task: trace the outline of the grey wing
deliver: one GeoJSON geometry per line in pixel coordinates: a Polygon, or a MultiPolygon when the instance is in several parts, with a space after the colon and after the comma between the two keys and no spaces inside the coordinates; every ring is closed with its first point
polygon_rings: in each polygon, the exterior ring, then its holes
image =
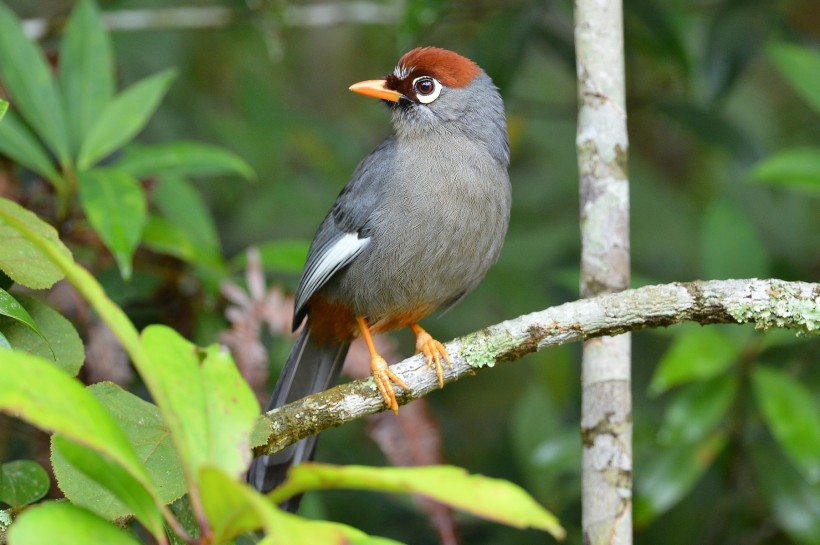
{"type": "Polygon", "coordinates": [[[329,213],[320,226],[311,245],[304,270],[297,289],[293,325],[294,329],[300,324],[307,312],[307,303],[314,294],[325,285],[334,274],[354,260],[367,246],[371,239],[369,235],[369,222],[381,196],[381,187],[391,168],[395,151],[395,138],[390,136],[358,165],[347,185],[342,190],[329,213]]]}

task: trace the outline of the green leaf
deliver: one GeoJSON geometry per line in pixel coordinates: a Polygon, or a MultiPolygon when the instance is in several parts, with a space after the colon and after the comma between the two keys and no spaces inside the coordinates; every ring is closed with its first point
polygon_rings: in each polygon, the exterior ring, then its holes
{"type": "Polygon", "coordinates": [[[820,114],[820,52],[799,45],[783,43],[770,45],[767,50],[768,55],[780,72],[795,90],[816,112],[820,114]]]}
{"type": "Polygon", "coordinates": [[[752,459],[755,480],[772,509],[777,523],[797,542],[804,545],[820,545],[820,484],[809,484],[769,441],[760,441],[747,450],[752,459]]]}
{"type": "Polygon", "coordinates": [[[779,151],[756,164],[751,173],[752,177],[755,181],[770,184],[774,186],[784,186],[797,189],[803,189],[816,194],[820,192],[820,148],[796,148],[779,151]]]}
{"type": "Polygon", "coordinates": [[[163,326],[150,326],[142,332],[143,347],[148,354],[151,368],[147,370],[156,382],[150,390],[170,430],[190,486],[195,487],[199,469],[206,465],[215,466],[229,474],[238,476],[244,472],[249,463],[249,437],[259,413],[258,401],[237,370],[228,352],[213,345],[198,354],[196,347],[173,330],[163,326]],[[200,364],[200,354],[204,358],[200,364]]]}
{"type": "Polygon", "coordinates": [[[72,152],[76,153],[92,126],[112,97],[114,92],[113,67],[111,45],[109,38],[103,27],[99,11],[91,0],[82,0],[76,4],[69,18],[61,45],[58,69],[58,77],[71,144],[72,152]]]}
{"type": "Polygon", "coordinates": [[[24,307],[10,294],[6,291],[0,288],[0,316],[6,316],[24,325],[37,334],[42,337],[43,336],[36,324],[24,307]]]}
{"type": "MultiPolygon", "coordinates": [[[[0,348],[3,349],[12,350],[12,347],[10,343],[4,334],[0,330],[0,348]]],[[[259,445],[264,444],[264,440],[259,443],[259,445]]],[[[258,446],[255,444],[251,446],[258,446]]]]}
{"type": "Polygon", "coordinates": [[[106,106],[96,120],[82,144],[78,161],[78,167],[80,171],[88,170],[97,162],[128,142],[145,126],[167,91],[175,75],[175,70],[166,70],[137,82],[113,98],[106,106]]]}
{"type": "Polygon", "coordinates": [[[715,201],[708,206],[702,225],[701,236],[704,276],[715,279],[766,277],[768,271],[767,254],[754,227],[747,217],[731,202],[715,201]]]}
{"type": "MultiPolygon", "coordinates": [[[[84,484],[88,488],[87,492],[103,489],[109,493],[91,501],[89,505],[81,505],[90,509],[99,506],[103,508],[97,514],[104,516],[114,511],[115,507],[98,503],[113,498],[116,506],[121,508],[125,514],[132,514],[150,529],[159,531],[161,520],[151,492],[131,476],[129,472],[109,457],[102,455],[93,449],[67,439],[56,433],[52,438],[52,449],[55,459],[64,460],[62,463],[72,466],[75,475],[79,473],[85,477],[84,484]]],[[[58,484],[62,487],[62,482],[58,477],[58,484]]]]}
{"type": "Polygon", "coordinates": [[[37,138],[31,132],[13,113],[9,112],[7,116],[0,125],[0,153],[4,154],[21,165],[40,175],[47,180],[56,188],[64,186],[65,182],[59,173],[55,170],[52,160],[37,138]]]}
{"type": "Polygon", "coordinates": [[[129,504],[136,516],[155,537],[163,534],[160,500],[152,500],[154,489],[146,471],[132,449],[125,435],[103,405],[86,391],[80,382],[40,358],[20,352],[8,352],[0,360],[0,410],[26,421],[44,430],[58,433],[71,441],[62,440],[60,447],[64,455],[68,449],[76,460],[83,454],[95,471],[103,471],[96,477],[107,480],[117,486],[117,491],[134,502],[129,504]]]}
{"type": "Polygon", "coordinates": [[[188,263],[199,265],[222,271],[224,267],[220,254],[212,250],[210,251],[196,244],[187,230],[164,218],[155,216],[148,216],[141,240],[147,247],[156,252],[176,257],[188,263]]]}
{"type": "Polygon", "coordinates": [[[123,278],[129,278],[132,271],[132,257],[140,240],[145,221],[146,211],[145,197],[140,183],[129,174],[112,169],[96,169],[78,174],[80,200],[89,221],[115,257],[123,278]]]}
{"type": "Polygon", "coordinates": [[[7,111],[9,104],[8,102],[2,99],[0,99],[0,120],[2,120],[7,111]]]}
{"type": "Polygon", "coordinates": [[[17,109],[30,125],[47,144],[63,164],[68,163],[69,153],[67,130],[59,96],[47,62],[41,50],[25,36],[17,18],[4,4],[0,2],[0,75],[17,109]]]}
{"type": "Polygon", "coordinates": [[[771,431],[784,451],[809,481],[816,484],[820,482],[820,407],[814,399],[811,391],[798,381],[780,370],[759,366],[754,369],[752,376],[755,398],[771,431]]]}
{"type": "MultiPolygon", "coordinates": [[[[294,274],[300,274],[305,264],[310,244],[309,240],[299,239],[284,239],[262,243],[258,248],[264,269],[271,272],[294,274]]],[[[247,254],[243,253],[238,255],[231,260],[231,267],[237,270],[247,266],[247,254]]]]}
{"type": "Polygon", "coordinates": [[[19,296],[18,301],[30,315],[34,322],[38,324],[40,333],[35,333],[28,327],[16,322],[4,323],[4,319],[0,319],[0,327],[5,333],[9,341],[15,350],[22,351],[39,356],[44,359],[53,361],[53,364],[72,376],[77,375],[85,359],[84,347],[79,335],[71,322],[44,302],[36,298],[27,296],[19,296]]]}
{"type": "Polygon", "coordinates": [[[464,469],[451,466],[437,466],[390,468],[377,468],[362,466],[336,466],[312,463],[306,463],[290,468],[287,481],[269,494],[269,498],[276,503],[306,491],[320,489],[351,489],[413,494],[420,495],[479,517],[520,528],[533,528],[547,531],[557,539],[563,539],[565,532],[555,517],[536,502],[522,489],[511,482],[467,473],[464,469]]]}
{"type": "MultiPolygon", "coordinates": [[[[84,268],[74,262],[70,253],[55,236],[44,236],[40,231],[42,226],[50,227],[40,221],[37,217],[7,200],[0,199],[0,240],[6,239],[0,246],[0,268],[3,268],[3,252],[9,248],[8,237],[4,237],[4,221],[9,227],[9,231],[15,236],[19,236],[48,264],[60,275],[64,274],[67,279],[91,305],[117,337],[133,363],[150,389],[154,383],[153,377],[145,371],[151,367],[147,361],[148,357],[143,348],[137,330],[123,310],[111,301],[97,279],[84,268]]],[[[32,266],[34,260],[29,259],[27,265],[32,266]]],[[[16,248],[17,253],[24,253],[23,249],[16,248]]]]}
{"type": "Polygon", "coordinates": [[[45,543],[52,545],[86,545],[94,543],[110,545],[140,545],[139,541],[126,531],[86,510],[69,503],[52,501],[26,510],[15,521],[8,532],[9,543],[16,545],[41,545],[45,543]]]}
{"type": "Polygon", "coordinates": [[[228,542],[240,533],[263,528],[268,536],[261,543],[268,545],[399,545],[395,541],[383,538],[373,538],[356,529],[340,524],[322,521],[310,521],[280,510],[267,498],[244,483],[236,482],[219,469],[210,467],[203,467],[199,475],[201,501],[209,522],[213,531],[212,544],[219,545],[228,542]]]}
{"type": "Polygon", "coordinates": [[[649,387],[649,392],[655,396],[674,386],[692,381],[709,379],[722,374],[732,366],[741,349],[735,340],[715,327],[711,326],[685,330],[675,338],[659,362],[649,387]]]}
{"type": "Polygon", "coordinates": [[[256,179],[256,175],[251,166],[239,156],[221,147],[197,142],[177,141],[129,149],[116,163],[115,167],[129,173],[138,178],[157,176],[210,176],[235,174],[250,180],[256,179]]]}
{"type": "Polygon", "coordinates": [[[47,473],[40,464],[29,460],[17,460],[0,465],[0,501],[14,507],[19,507],[30,504],[44,497],[50,486],[50,480],[47,473]]]}
{"type": "Polygon", "coordinates": [[[664,450],[654,450],[651,459],[644,464],[638,464],[635,479],[636,492],[635,509],[635,524],[644,526],[669,509],[693,488],[726,444],[725,437],[717,434],[696,443],[674,445],[664,450]]]}
{"type": "MultiPolygon", "coordinates": [[[[136,454],[155,484],[158,496],[166,504],[178,499],[185,491],[185,480],[167,428],[156,406],[147,402],[111,383],[99,383],[88,387],[88,391],[104,405],[123,431],[136,454]]],[[[58,446],[52,446],[52,465],[61,490],[74,503],[89,509],[105,518],[112,519],[130,514],[132,510],[112,494],[69,463],[58,446]]]]}
{"type": "Polygon", "coordinates": [[[665,445],[673,445],[698,441],[713,431],[723,420],[736,395],[738,382],[733,375],[724,375],[708,380],[685,385],[671,399],[666,409],[663,423],[659,431],[658,440],[665,445]]]}
{"type": "Polygon", "coordinates": [[[187,237],[199,248],[201,253],[207,255],[219,254],[220,244],[216,226],[208,209],[200,194],[192,184],[183,178],[175,177],[163,177],[152,192],[153,201],[165,218],[186,233],[187,237]]]}
{"type": "Polygon", "coordinates": [[[45,289],[50,287],[65,275],[56,267],[45,253],[29,237],[41,239],[66,258],[71,259],[71,253],[61,242],[55,229],[40,219],[34,214],[11,201],[0,198],[0,268],[14,281],[27,287],[35,289],[45,289]]]}

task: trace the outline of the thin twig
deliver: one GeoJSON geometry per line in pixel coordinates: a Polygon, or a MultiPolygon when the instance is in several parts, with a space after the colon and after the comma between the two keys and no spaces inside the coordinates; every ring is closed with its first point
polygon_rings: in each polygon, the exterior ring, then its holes
{"type": "MultiPolygon", "coordinates": [[[[222,27],[250,20],[257,17],[266,17],[268,13],[264,2],[259,2],[259,10],[235,9],[223,6],[183,6],[163,8],[103,11],[103,22],[109,31],[140,31],[162,29],[194,29],[222,27]]],[[[404,9],[403,2],[398,0],[389,3],[365,1],[321,3],[305,5],[286,4],[279,10],[270,10],[279,25],[292,28],[315,28],[346,24],[394,25],[399,22],[404,9]]],[[[64,24],[64,19],[32,18],[23,21],[24,32],[30,39],[41,39],[64,24]]]]}

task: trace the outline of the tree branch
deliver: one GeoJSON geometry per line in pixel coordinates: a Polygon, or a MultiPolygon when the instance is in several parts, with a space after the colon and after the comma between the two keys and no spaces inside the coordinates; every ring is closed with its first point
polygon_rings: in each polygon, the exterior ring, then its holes
{"type": "MultiPolygon", "coordinates": [[[[576,141],[579,171],[581,254],[580,285],[581,296],[586,298],[627,289],[630,285],[629,184],[627,173],[628,137],[626,113],[622,0],[576,0],[574,26],[579,111],[576,141]]],[[[628,334],[614,337],[603,337],[584,343],[581,370],[582,387],[581,434],[583,439],[582,460],[582,530],[584,543],[591,545],[632,545],[632,412],[631,389],[631,339],[628,334]]]]}
{"type": "MultiPolygon", "coordinates": [[[[753,280],[702,281],[651,286],[575,301],[496,324],[447,343],[446,347],[453,360],[452,368],[445,368],[445,383],[452,382],[503,361],[515,361],[527,354],[551,347],[598,337],[667,326],[688,321],[704,324],[723,323],[754,323],[761,331],[773,327],[794,329],[800,333],[820,331],[820,283],[753,280]]],[[[368,378],[351,382],[299,400],[267,413],[268,428],[264,437],[257,437],[256,456],[277,452],[303,438],[383,410],[385,406],[372,380],[368,378]]],[[[406,404],[438,388],[435,374],[427,370],[422,357],[416,354],[391,368],[404,379],[410,390],[398,389],[399,404],[406,404]]]]}
{"type": "MultiPolygon", "coordinates": [[[[195,29],[223,27],[259,18],[272,17],[278,25],[291,28],[314,28],[345,24],[396,25],[400,20],[404,5],[401,1],[379,2],[361,0],[352,2],[318,3],[303,5],[285,4],[279,8],[267,7],[265,2],[253,2],[254,7],[246,9],[223,6],[180,6],[160,8],[128,9],[104,11],[102,15],[106,28],[111,31],[139,31],[163,29],[195,29]]],[[[65,18],[32,18],[22,21],[24,33],[31,39],[42,39],[65,23],[65,18]]]]}

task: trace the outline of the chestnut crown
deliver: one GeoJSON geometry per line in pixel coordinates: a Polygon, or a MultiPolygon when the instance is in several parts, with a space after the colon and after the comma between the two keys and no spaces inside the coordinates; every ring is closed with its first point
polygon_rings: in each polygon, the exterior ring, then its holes
{"type": "Polygon", "coordinates": [[[429,103],[436,99],[440,91],[440,85],[452,88],[463,88],[470,84],[476,76],[481,73],[481,69],[472,61],[454,52],[436,47],[419,47],[408,52],[399,61],[395,69],[385,80],[385,88],[394,90],[411,100],[423,103],[429,103]]]}

